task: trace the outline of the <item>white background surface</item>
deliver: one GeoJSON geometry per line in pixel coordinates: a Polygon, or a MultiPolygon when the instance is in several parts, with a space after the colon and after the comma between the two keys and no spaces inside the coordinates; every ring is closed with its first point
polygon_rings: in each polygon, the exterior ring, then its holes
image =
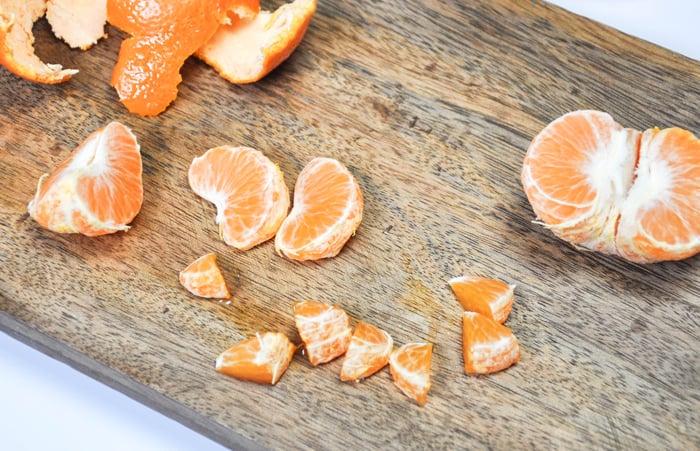
{"type": "MultiPolygon", "coordinates": [[[[0,448],[9,451],[51,450],[62,451],[98,450],[103,451],[120,450],[196,450],[200,451],[223,450],[221,446],[108,387],[46,356],[0,332],[0,448]]],[[[700,39],[696,33],[697,21],[700,16],[700,0],[554,0],[555,4],[700,61],[700,39]]]]}

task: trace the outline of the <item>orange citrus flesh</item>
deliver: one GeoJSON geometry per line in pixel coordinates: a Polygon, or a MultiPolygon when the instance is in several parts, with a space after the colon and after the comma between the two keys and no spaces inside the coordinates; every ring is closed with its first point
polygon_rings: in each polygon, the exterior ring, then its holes
{"type": "Polygon", "coordinates": [[[295,0],[294,2],[282,5],[274,12],[263,11],[251,18],[240,20],[221,26],[211,40],[196,52],[196,56],[215,68],[221,76],[233,83],[250,83],[258,81],[286,60],[302,41],[311,19],[316,9],[316,0],[295,0]]]}
{"type": "Polygon", "coordinates": [[[40,178],[35,196],[28,204],[29,214],[42,226],[59,233],[80,233],[91,237],[130,229],[128,225],[139,212],[143,201],[142,164],[139,144],[129,128],[117,122],[113,122],[89,135],[54,171],[40,178]]]}
{"type": "Polygon", "coordinates": [[[189,184],[195,193],[210,202],[214,203],[217,209],[216,221],[219,226],[220,235],[227,244],[242,250],[246,250],[273,237],[289,211],[290,197],[281,170],[259,151],[245,147],[220,146],[209,150],[201,156],[194,158],[188,173],[189,184]]]}
{"type": "Polygon", "coordinates": [[[2,0],[0,4],[0,63],[11,72],[25,79],[37,82],[52,84],[66,81],[79,71],[70,69],[63,69],[60,64],[45,64],[34,52],[34,37],[32,32],[33,24],[46,13],[46,0],[2,0]]]}
{"type": "Polygon", "coordinates": [[[686,258],[700,252],[700,192],[697,175],[700,170],[700,141],[689,132],[678,128],[648,130],[643,133],[617,124],[609,114],[596,111],[576,111],[562,116],[545,127],[532,141],[523,163],[522,182],[527,196],[538,219],[559,237],[578,246],[620,256],[634,262],[645,263],[686,258]]]}
{"type": "Polygon", "coordinates": [[[98,40],[106,36],[104,30],[107,18],[107,0],[47,0],[46,5],[46,17],[55,35],[66,42],[71,47],[86,50],[96,44],[98,40]]]}
{"type": "Polygon", "coordinates": [[[227,17],[227,11],[237,5],[236,0],[107,0],[107,15],[109,23],[132,35],[122,42],[117,62],[114,68],[111,80],[122,102],[131,112],[145,116],[159,115],[176,98],[181,77],[180,70],[186,59],[210,39],[227,17]]]}
{"type": "Polygon", "coordinates": [[[336,160],[329,158],[314,158],[299,174],[295,187],[293,206],[291,211],[280,227],[276,235],[275,244],[278,253],[294,260],[314,260],[336,256],[359,226],[362,219],[363,207],[363,199],[359,184],[347,168],[336,160]]]}
{"type": "Polygon", "coordinates": [[[390,369],[394,382],[404,394],[421,405],[425,405],[427,401],[427,395],[431,387],[430,369],[431,365],[433,344],[429,343],[408,343],[393,351],[390,357],[390,369]]]}
{"type": "Polygon", "coordinates": [[[179,273],[179,281],[189,292],[199,297],[221,299],[230,299],[231,295],[227,287],[225,280],[217,262],[217,257],[215,253],[209,253],[198,258],[179,273]]]}
{"type": "Polygon", "coordinates": [[[284,333],[266,332],[254,336],[234,345],[229,349],[220,354],[216,360],[216,371],[238,379],[250,381],[262,384],[275,385],[287,369],[297,348],[284,333]]]}
{"type": "Polygon", "coordinates": [[[520,350],[518,341],[509,328],[482,314],[475,312],[463,312],[463,352],[465,372],[469,374],[486,374],[496,372],[509,367],[520,360],[520,350]]]}
{"type": "Polygon", "coordinates": [[[347,314],[342,308],[335,306],[312,301],[304,301],[294,305],[294,317],[296,326],[301,338],[304,343],[305,351],[310,362],[314,366],[328,362],[344,354],[347,350],[351,340],[352,329],[349,324],[349,318],[347,314]]]}
{"type": "Polygon", "coordinates": [[[515,285],[510,285],[498,280],[476,276],[466,275],[450,279],[449,283],[457,299],[461,304],[464,310],[478,312],[492,318],[502,324],[505,322],[511,312],[514,299],[514,291],[515,285]]]}
{"type": "Polygon", "coordinates": [[[372,375],[380,370],[388,364],[391,353],[393,349],[393,340],[389,334],[374,326],[360,321],[355,328],[341,368],[340,379],[344,381],[359,381],[372,375]]]}

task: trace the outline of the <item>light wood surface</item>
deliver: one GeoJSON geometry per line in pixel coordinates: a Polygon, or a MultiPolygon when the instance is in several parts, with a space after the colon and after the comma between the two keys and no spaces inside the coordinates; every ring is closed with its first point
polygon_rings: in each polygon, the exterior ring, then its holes
{"type": "Polygon", "coordinates": [[[530,140],[547,122],[568,111],[589,107],[610,112],[622,125],[638,128],[680,126],[699,134],[700,64],[537,1],[450,2],[355,2],[321,1],[302,46],[277,70],[256,85],[232,86],[196,58],[186,62],[178,100],[159,118],[140,118],[125,111],[108,82],[123,34],[108,27],[110,37],[87,52],[73,51],[52,37],[44,20],[35,27],[38,52],[45,60],[81,70],[69,83],[53,86],[33,85],[0,68],[0,328],[229,446],[239,448],[396,449],[519,448],[700,448],[700,402],[698,316],[700,309],[700,258],[643,266],[572,248],[536,224],[519,182],[520,166],[530,140]],[[192,158],[221,144],[251,145],[280,165],[291,191],[298,172],[315,156],[331,156],[345,163],[359,180],[365,199],[364,223],[337,258],[312,263],[295,263],[276,255],[271,241],[243,253],[227,246],[217,236],[214,207],[192,193],[185,177],[192,158]],[[308,298],[342,305],[353,318],[384,327],[399,345],[413,341],[434,342],[433,387],[424,408],[412,403],[394,386],[387,369],[358,385],[339,381],[340,360],[315,368],[299,354],[275,388],[240,382],[214,372],[214,358],[229,345],[262,330],[281,330],[298,342],[292,316],[292,303],[308,298]],[[88,133],[114,119],[129,125],[138,137],[144,158],[145,203],[130,232],[95,238],[57,234],[41,229],[25,212],[39,177],[60,162],[88,133]],[[502,373],[479,377],[464,375],[461,353],[461,312],[446,280],[465,273],[495,277],[517,285],[515,305],[508,324],[522,343],[522,362],[502,373]],[[196,257],[215,251],[235,297],[230,304],[195,299],[178,284],[178,272],[196,257]]]}

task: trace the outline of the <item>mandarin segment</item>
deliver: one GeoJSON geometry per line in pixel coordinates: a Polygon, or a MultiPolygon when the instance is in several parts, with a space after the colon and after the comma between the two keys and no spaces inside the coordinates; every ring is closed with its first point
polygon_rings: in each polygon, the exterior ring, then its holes
{"type": "Polygon", "coordinates": [[[363,197],[357,180],[343,164],[332,158],[315,158],[306,165],[299,175],[295,186],[293,208],[278,230],[275,240],[275,246],[278,253],[294,260],[315,260],[332,257],[338,254],[360,225],[363,213],[363,197]]]}
{"type": "Polygon", "coordinates": [[[205,154],[193,159],[188,172],[188,180],[192,189],[196,194],[215,205],[217,210],[216,220],[221,238],[229,245],[241,250],[247,250],[273,237],[289,211],[290,197],[283,175],[278,166],[273,163],[259,151],[246,147],[219,146],[208,150],[205,154]]]}
{"type": "Polygon", "coordinates": [[[316,0],[296,0],[291,3],[282,5],[274,12],[262,11],[248,19],[236,20],[219,28],[215,35],[202,47],[196,52],[196,56],[215,68],[222,77],[233,83],[251,83],[261,79],[288,58],[301,42],[316,8],[316,0]]]}
{"type": "Polygon", "coordinates": [[[341,368],[340,379],[343,381],[359,381],[372,375],[380,370],[388,364],[391,353],[393,349],[393,341],[391,336],[386,332],[374,326],[364,322],[359,322],[355,328],[341,368]]]}
{"type": "Polygon", "coordinates": [[[520,358],[520,350],[518,341],[510,329],[485,315],[475,312],[463,312],[463,350],[464,366],[466,374],[487,374],[503,370],[518,362],[520,358]]]}
{"type": "Polygon", "coordinates": [[[559,237],[577,246],[619,256],[634,262],[645,263],[686,258],[700,252],[700,227],[697,213],[700,209],[700,196],[698,187],[698,139],[688,131],[677,128],[663,130],[651,129],[644,132],[622,127],[607,113],[585,110],[568,113],[547,125],[532,141],[525,157],[521,177],[524,190],[538,219],[559,237]]]}
{"type": "Polygon", "coordinates": [[[232,297],[217,262],[217,255],[214,253],[209,253],[198,258],[181,271],[179,275],[179,282],[191,293],[202,298],[229,299],[232,297]]]}
{"type": "Polygon", "coordinates": [[[297,329],[304,344],[305,350],[310,363],[315,366],[328,362],[344,354],[347,350],[351,340],[352,329],[349,324],[349,318],[346,312],[340,307],[313,301],[304,301],[294,305],[294,318],[297,329]]]}
{"type": "Polygon", "coordinates": [[[89,135],[54,171],[41,177],[34,198],[29,202],[28,209],[29,215],[42,226],[58,233],[79,233],[89,236],[96,236],[128,230],[129,224],[141,209],[143,198],[142,165],[140,150],[136,138],[128,127],[117,122],[113,122],[89,135]]]}
{"type": "Polygon", "coordinates": [[[45,14],[47,6],[46,0],[3,0],[0,4],[0,63],[11,72],[25,79],[37,82],[49,84],[61,83],[68,80],[79,71],[71,69],[64,69],[60,64],[45,64],[34,52],[34,36],[32,32],[34,23],[45,14]]]}
{"type": "Polygon", "coordinates": [[[427,401],[427,395],[431,387],[431,379],[430,375],[433,347],[432,343],[408,343],[393,351],[390,357],[390,372],[397,387],[407,396],[421,405],[425,405],[427,401]]]}
{"type": "Polygon", "coordinates": [[[289,339],[285,334],[276,332],[267,332],[253,336],[236,344],[218,356],[215,367],[218,372],[242,380],[265,384],[275,385],[286,371],[289,366],[297,347],[289,339]]]}
{"type": "Polygon", "coordinates": [[[477,276],[466,275],[450,279],[449,283],[457,299],[465,310],[478,312],[492,318],[500,323],[504,323],[511,312],[514,299],[514,293],[515,285],[510,285],[499,280],[477,276]]]}

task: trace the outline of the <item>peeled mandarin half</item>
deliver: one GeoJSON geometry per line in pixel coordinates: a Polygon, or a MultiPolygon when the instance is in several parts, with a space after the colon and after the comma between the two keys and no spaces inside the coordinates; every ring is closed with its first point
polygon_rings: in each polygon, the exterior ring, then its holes
{"type": "Polygon", "coordinates": [[[389,362],[389,358],[393,349],[393,341],[390,335],[382,330],[372,325],[360,321],[355,328],[341,368],[340,378],[344,381],[359,381],[370,376],[385,367],[389,362]]]}
{"type": "Polygon", "coordinates": [[[430,374],[433,346],[431,343],[408,343],[393,351],[390,357],[390,371],[397,387],[407,396],[421,405],[425,405],[427,401],[427,395],[431,387],[431,379],[430,374]]]}
{"type": "Polygon", "coordinates": [[[216,361],[216,371],[238,379],[264,384],[275,385],[287,369],[297,348],[284,333],[267,332],[256,335],[236,344],[229,349],[220,354],[216,361]]]}
{"type": "Polygon", "coordinates": [[[139,144],[129,128],[117,122],[113,122],[88,136],[54,171],[40,178],[35,196],[28,204],[29,214],[42,226],[59,233],[79,233],[90,236],[95,236],[129,230],[128,225],[140,211],[143,199],[142,164],[139,144]]]}
{"type": "Polygon", "coordinates": [[[278,253],[294,260],[315,260],[335,256],[356,231],[362,221],[363,207],[363,199],[358,182],[344,165],[332,158],[315,158],[300,172],[295,186],[293,208],[276,233],[275,244],[278,253]]]}
{"type": "Polygon", "coordinates": [[[199,297],[219,299],[230,299],[231,295],[229,291],[222,273],[217,262],[217,257],[215,253],[209,253],[198,258],[181,271],[179,275],[179,281],[189,292],[199,297]]]}
{"type": "Polygon", "coordinates": [[[347,314],[342,308],[335,306],[313,301],[304,301],[294,305],[294,317],[296,326],[301,338],[304,343],[305,351],[310,362],[314,366],[328,362],[344,354],[347,350],[351,340],[352,329],[349,324],[349,318],[347,314]]]}
{"type": "Polygon", "coordinates": [[[609,114],[596,111],[576,111],[562,116],[545,127],[532,141],[523,164],[522,181],[526,194],[538,219],[559,237],[577,246],[619,256],[631,261],[641,263],[683,259],[700,252],[700,141],[688,131],[677,128],[648,130],[643,133],[618,125],[609,114]]]}
{"type": "Polygon", "coordinates": [[[58,64],[46,64],[34,53],[34,38],[32,31],[34,23],[46,13],[47,4],[46,0],[3,0],[0,4],[0,63],[11,72],[25,79],[42,83],[53,84],[66,81],[79,71],[65,68],[58,64]]]}
{"type": "Polygon", "coordinates": [[[301,42],[316,8],[316,0],[296,0],[291,3],[283,5],[273,12],[261,11],[250,19],[232,20],[232,23],[221,26],[211,40],[196,52],[196,56],[215,68],[221,76],[233,83],[249,83],[258,81],[286,60],[301,42]]]}
{"type": "Polygon", "coordinates": [[[457,299],[465,310],[478,312],[483,314],[492,318],[500,323],[504,323],[511,311],[514,299],[514,293],[515,285],[510,285],[498,280],[494,279],[477,276],[466,275],[450,279],[449,283],[457,299]]]}
{"type": "Polygon", "coordinates": [[[503,370],[520,361],[520,350],[518,341],[509,328],[482,314],[475,312],[463,312],[463,355],[466,374],[487,374],[503,370]]]}
{"type": "Polygon", "coordinates": [[[209,150],[192,161],[188,173],[189,184],[195,193],[215,205],[217,210],[216,221],[219,226],[220,235],[226,243],[240,250],[247,250],[273,237],[289,211],[290,197],[281,170],[259,151],[246,147],[221,146],[209,150]]]}
{"type": "Polygon", "coordinates": [[[96,44],[99,39],[105,37],[104,27],[107,19],[107,0],[47,0],[46,17],[55,35],[66,42],[71,47],[86,50],[96,44]]]}

